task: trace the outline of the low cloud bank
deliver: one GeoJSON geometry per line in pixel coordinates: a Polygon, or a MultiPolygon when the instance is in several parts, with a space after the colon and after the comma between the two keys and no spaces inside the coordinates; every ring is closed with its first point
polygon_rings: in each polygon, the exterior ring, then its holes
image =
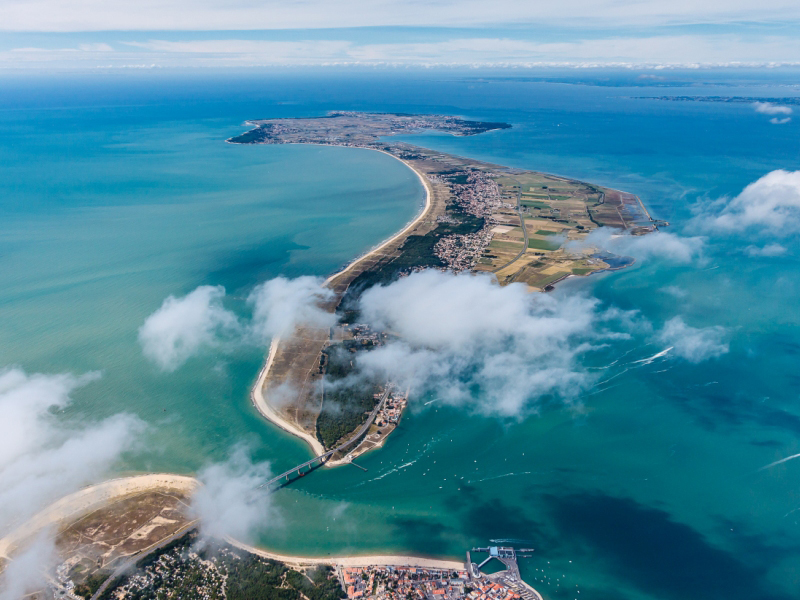
{"type": "Polygon", "coordinates": [[[33,591],[41,589],[47,584],[46,570],[57,564],[57,555],[52,535],[47,531],[38,536],[25,550],[15,555],[5,568],[0,578],[0,600],[18,600],[25,597],[33,591]]]}
{"type": "Polygon", "coordinates": [[[334,295],[332,290],[322,287],[320,278],[305,276],[294,279],[279,277],[266,282],[256,287],[248,298],[248,303],[253,307],[252,331],[259,341],[265,341],[271,337],[289,334],[297,325],[302,324],[317,327],[329,327],[336,323],[335,315],[320,308],[321,303],[331,299],[334,295]]]}
{"type": "Polygon", "coordinates": [[[781,256],[787,253],[788,249],[783,245],[776,243],[771,243],[761,247],[753,245],[745,247],[745,251],[749,256],[772,257],[781,256]]]}
{"type": "Polygon", "coordinates": [[[578,365],[578,357],[604,341],[627,334],[613,333],[605,326],[625,315],[619,311],[602,311],[595,300],[581,296],[555,297],[543,294],[529,294],[523,283],[500,287],[492,276],[445,273],[429,270],[413,274],[387,286],[374,287],[364,293],[361,300],[362,317],[371,324],[397,333],[402,339],[362,355],[357,364],[366,375],[383,377],[412,387],[415,393],[432,391],[445,402],[468,406],[481,413],[520,417],[536,410],[538,402],[544,398],[556,398],[569,403],[592,383],[592,377],[578,365]]]}
{"type": "Polygon", "coordinates": [[[722,198],[713,202],[701,203],[695,209],[697,214],[693,220],[693,226],[698,229],[723,233],[734,233],[748,231],[780,237],[794,235],[800,232],[800,171],[774,170],[749,185],[735,198],[722,198]]]}
{"type": "Polygon", "coordinates": [[[780,105],[769,102],[756,102],[752,104],[757,113],[773,116],[778,115],[791,115],[793,111],[791,107],[784,105],[780,105]]]}
{"type": "Polygon", "coordinates": [[[721,356],[729,351],[729,346],[725,339],[727,331],[724,327],[716,326],[701,328],[692,327],[686,324],[681,317],[675,317],[666,322],[662,330],[657,334],[657,340],[666,345],[672,347],[672,354],[690,362],[697,363],[721,356]]]}
{"type": "Polygon", "coordinates": [[[694,363],[727,354],[726,329],[721,327],[692,328],[680,316],[669,320],[659,332],[637,312],[601,306],[598,300],[580,295],[529,294],[523,284],[500,285],[489,275],[453,274],[430,270],[412,274],[388,285],[371,288],[363,294],[360,305],[364,322],[395,333],[401,338],[357,357],[360,376],[386,379],[411,388],[414,395],[432,392],[440,401],[485,414],[519,419],[537,411],[543,402],[558,401],[571,405],[596,382],[594,372],[582,367],[582,357],[596,349],[637,336],[672,347],[671,356],[694,363]]]}
{"type": "Polygon", "coordinates": [[[14,367],[0,373],[0,452],[0,535],[5,532],[52,501],[102,477],[123,452],[132,448],[137,437],[144,429],[144,423],[132,415],[121,414],[87,426],[72,425],[56,418],[53,411],[64,409],[71,403],[70,393],[98,378],[97,373],[84,376],[28,374],[14,367]]]}
{"type": "Polygon", "coordinates": [[[634,236],[615,229],[605,228],[599,228],[594,230],[583,240],[579,242],[571,242],[567,248],[574,248],[597,247],[615,254],[629,256],[641,260],[653,258],[658,258],[672,262],[682,264],[690,263],[702,257],[705,241],[704,237],[685,237],[672,233],[659,231],[641,236],[634,236]]]}
{"type": "MultiPolygon", "coordinates": [[[[0,494],[0,538],[50,503],[88,484],[103,478],[122,453],[133,448],[136,440],[145,428],[144,423],[132,415],[122,414],[88,425],[77,425],[57,418],[54,412],[64,410],[71,402],[71,392],[97,379],[99,374],[90,374],[79,377],[68,374],[54,375],[28,374],[17,367],[0,371],[0,494]]],[[[11,562],[0,581],[0,600],[19,598],[41,585],[44,569],[53,564],[55,553],[52,539],[44,533],[11,562]]]]}
{"type": "Polygon", "coordinates": [[[153,361],[164,371],[174,371],[192,356],[205,347],[216,345],[220,337],[239,328],[235,315],[223,307],[222,302],[226,292],[222,286],[201,286],[180,299],[170,295],[154,313],[148,317],[139,331],[139,339],[146,357],[153,361]]]}
{"type": "Polygon", "coordinates": [[[293,279],[279,277],[259,285],[248,297],[248,304],[252,310],[252,319],[248,322],[241,322],[234,313],[224,308],[225,289],[221,286],[201,286],[182,297],[169,296],[155,312],[148,317],[138,332],[144,355],[164,371],[171,372],[183,365],[187,360],[209,348],[218,348],[227,344],[248,342],[263,343],[273,337],[287,334],[300,324],[325,327],[335,324],[335,316],[321,308],[321,304],[332,297],[333,291],[322,287],[320,278],[306,276],[293,279]]]}
{"type": "Polygon", "coordinates": [[[192,499],[190,509],[192,515],[200,519],[202,536],[206,540],[223,540],[228,537],[247,542],[253,542],[256,535],[261,531],[280,524],[280,519],[266,488],[257,488],[271,477],[269,462],[253,463],[247,450],[243,445],[235,448],[226,462],[213,464],[202,469],[197,476],[203,485],[195,493],[192,499]]]}

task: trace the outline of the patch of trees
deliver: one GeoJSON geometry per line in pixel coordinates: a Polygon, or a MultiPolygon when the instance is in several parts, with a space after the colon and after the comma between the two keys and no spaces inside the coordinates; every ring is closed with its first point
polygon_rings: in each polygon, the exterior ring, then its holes
{"type": "Polygon", "coordinates": [[[296,571],[287,572],[286,583],[305,596],[310,600],[337,600],[347,597],[334,573],[332,567],[328,566],[320,566],[308,572],[306,576],[296,571]]]}
{"type": "Polygon", "coordinates": [[[346,349],[344,345],[337,344],[329,347],[324,351],[327,355],[327,383],[325,389],[323,407],[317,420],[317,437],[327,449],[335,447],[337,442],[351,434],[365,422],[370,412],[374,409],[376,402],[374,395],[379,389],[377,383],[357,379],[350,383],[346,383],[347,376],[354,372],[355,354],[346,349]]]}
{"type": "Polygon", "coordinates": [[[435,244],[444,236],[469,234],[479,232],[484,226],[485,220],[465,212],[455,205],[450,205],[447,210],[447,215],[458,221],[457,223],[439,223],[436,228],[422,236],[416,235],[408,236],[397,257],[378,263],[355,278],[348,288],[340,304],[339,313],[347,311],[348,322],[358,321],[357,303],[362,293],[367,289],[376,285],[386,285],[396,280],[399,273],[422,267],[443,267],[447,265],[434,253],[435,244]]]}
{"type": "Polygon", "coordinates": [[[77,596],[78,595],[88,599],[96,592],[110,575],[108,571],[100,570],[88,576],[85,582],[80,584],[76,585],[74,590],[77,596]]]}
{"type": "Polygon", "coordinates": [[[295,589],[281,587],[284,577],[291,573],[296,573],[279,562],[250,555],[243,557],[234,557],[226,555],[222,563],[227,575],[226,588],[226,599],[231,600],[298,600],[300,596],[295,589]]]}

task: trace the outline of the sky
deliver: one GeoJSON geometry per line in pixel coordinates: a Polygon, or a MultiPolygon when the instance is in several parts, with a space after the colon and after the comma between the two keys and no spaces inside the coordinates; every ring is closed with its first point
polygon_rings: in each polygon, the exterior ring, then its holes
{"type": "Polygon", "coordinates": [[[1,0],[0,5],[0,70],[190,67],[321,66],[329,65],[534,67],[539,66],[607,66],[666,67],[800,64],[800,4],[795,0],[673,0],[669,2],[649,0],[563,0],[559,1],[477,0],[233,0],[114,0],[1,0]]]}

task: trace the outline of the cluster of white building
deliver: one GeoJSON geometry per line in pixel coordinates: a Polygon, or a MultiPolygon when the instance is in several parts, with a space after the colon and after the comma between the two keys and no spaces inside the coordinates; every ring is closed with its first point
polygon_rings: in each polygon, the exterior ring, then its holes
{"type": "MultiPolygon", "coordinates": [[[[434,247],[435,254],[446,264],[448,269],[458,272],[472,269],[492,239],[493,212],[500,207],[508,205],[503,201],[498,184],[483,171],[466,171],[458,174],[467,176],[467,184],[450,183],[448,176],[431,176],[433,180],[450,184],[456,204],[465,212],[476,217],[486,219],[483,228],[478,232],[467,234],[454,234],[441,238],[434,247]]],[[[442,223],[458,222],[451,217],[445,215],[436,220],[442,223]]]]}
{"type": "MultiPolygon", "coordinates": [[[[179,588],[181,583],[180,579],[186,576],[188,570],[179,552],[170,552],[161,555],[155,562],[146,568],[128,576],[124,585],[114,590],[113,595],[120,600],[130,597],[132,593],[161,588],[168,590],[179,588]]],[[[189,552],[186,559],[203,572],[203,578],[193,577],[192,596],[204,600],[211,600],[220,597],[220,592],[224,589],[225,577],[220,570],[212,562],[201,559],[195,552],[189,552]]]]}
{"type": "MultiPolygon", "coordinates": [[[[376,417],[375,424],[379,427],[389,424],[397,424],[407,404],[407,395],[396,392],[392,392],[386,401],[383,407],[376,417]]],[[[377,398],[380,399],[380,393],[377,398]]]]}
{"type": "Polygon", "coordinates": [[[491,227],[485,226],[479,232],[470,234],[455,234],[441,238],[434,247],[435,254],[447,265],[448,269],[458,272],[472,269],[492,239],[491,227]]]}

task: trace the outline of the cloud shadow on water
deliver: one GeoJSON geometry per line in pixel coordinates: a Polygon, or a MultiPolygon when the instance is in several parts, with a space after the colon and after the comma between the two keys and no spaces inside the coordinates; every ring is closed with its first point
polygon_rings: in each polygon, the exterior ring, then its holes
{"type": "Polygon", "coordinates": [[[557,497],[546,497],[556,524],[562,536],[591,544],[598,556],[604,557],[619,578],[626,579],[656,597],[665,599],[730,600],[745,599],[782,600],[790,598],[771,588],[766,579],[766,569],[742,560],[735,554],[712,545],[701,533],[686,525],[676,522],[666,512],[640,504],[630,499],[618,498],[596,493],[557,497]]]}
{"type": "Polygon", "coordinates": [[[450,554],[453,550],[453,541],[456,531],[432,519],[405,517],[399,517],[391,520],[395,530],[392,538],[402,540],[403,547],[415,552],[420,552],[433,556],[450,554]]]}
{"type": "Polygon", "coordinates": [[[308,246],[297,244],[288,236],[271,239],[265,243],[239,249],[235,251],[221,253],[218,259],[219,268],[205,274],[202,283],[224,286],[229,292],[237,293],[251,288],[255,285],[286,271],[284,267],[288,265],[293,251],[300,250],[309,250],[308,246]]]}

